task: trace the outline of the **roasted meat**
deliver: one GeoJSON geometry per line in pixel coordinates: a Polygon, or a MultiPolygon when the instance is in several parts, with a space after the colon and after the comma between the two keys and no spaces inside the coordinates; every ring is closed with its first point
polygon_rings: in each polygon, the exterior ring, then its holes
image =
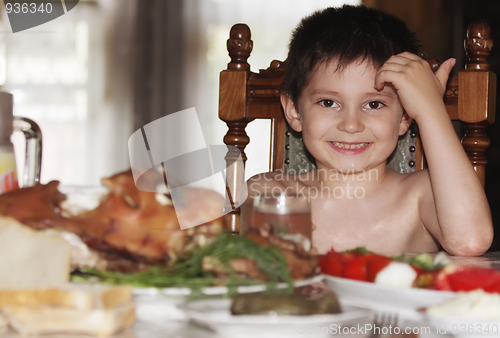
{"type": "Polygon", "coordinates": [[[61,217],[61,203],[67,197],[58,191],[59,184],[56,180],[45,185],[39,184],[33,187],[19,189],[0,195],[0,215],[12,217],[27,225],[38,229],[48,227],[46,223],[53,219],[57,219],[61,217]]]}
{"type": "MultiPolygon", "coordinates": [[[[304,250],[303,246],[298,243],[284,239],[273,233],[270,227],[264,226],[258,229],[253,229],[245,236],[262,247],[277,247],[285,258],[288,269],[293,280],[300,280],[312,276],[318,272],[318,260],[314,250],[308,251],[304,250]]],[[[259,280],[266,281],[266,275],[259,268],[257,262],[243,252],[242,256],[230,260],[228,265],[222,264],[219,258],[208,255],[203,259],[203,269],[222,277],[232,274],[237,274],[259,280]]]]}
{"type": "Polygon", "coordinates": [[[127,171],[102,180],[103,185],[108,188],[109,192],[95,209],[76,215],[70,215],[64,210],[62,203],[67,197],[58,190],[59,183],[55,181],[45,184],[38,184],[33,187],[20,189],[0,196],[0,215],[14,218],[35,229],[54,229],[77,234],[91,249],[99,254],[101,261],[99,268],[126,272],[140,270],[157,263],[175,260],[178,256],[195,247],[208,238],[214,237],[223,230],[223,218],[219,217],[209,223],[184,230],[180,229],[176,213],[188,214],[193,219],[201,213],[218,216],[224,202],[223,197],[212,191],[201,189],[186,193],[188,198],[192,195],[197,197],[195,203],[186,203],[185,208],[175,208],[170,204],[161,203],[156,193],[142,191],[136,188],[131,172],[127,171]]]}
{"type": "Polygon", "coordinates": [[[317,267],[318,259],[315,250],[306,251],[303,246],[298,243],[288,240],[274,234],[270,227],[263,226],[259,228],[259,230],[250,232],[248,235],[251,239],[261,245],[275,246],[279,248],[286,260],[293,279],[295,280],[299,280],[310,276],[317,272],[317,267]]]}

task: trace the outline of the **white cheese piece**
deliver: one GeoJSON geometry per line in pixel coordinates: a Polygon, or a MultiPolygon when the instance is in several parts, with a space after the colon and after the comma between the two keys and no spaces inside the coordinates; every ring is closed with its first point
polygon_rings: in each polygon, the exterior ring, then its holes
{"type": "Polygon", "coordinates": [[[411,288],[417,276],[416,272],[409,264],[401,262],[392,262],[381,270],[377,275],[374,282],[378,284],[398,288],[411,288]]]}
{"type": "Polygon", "coordinates": [[[59,286],[69,281],[71,260],[71,247],[64,239],[58,238],[32,229],[11,218],[0,218],[0,289],[11,289],[22,288],[59,286]]]}
{"type": "Polygon", "coordinates": [[[500,294],[496,293],[487,293],[481,289],[468,292],[459,292],[455,298],[440,304],[427,308],[427,313],[436,317],[476,320],[485,320],[500,321],[500,294]]]}

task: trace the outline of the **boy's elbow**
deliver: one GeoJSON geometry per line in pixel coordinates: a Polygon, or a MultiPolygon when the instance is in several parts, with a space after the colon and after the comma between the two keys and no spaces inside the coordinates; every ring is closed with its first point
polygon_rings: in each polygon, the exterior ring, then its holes
{"type": "Polygon", "coordinates": [[[474,243],[475,244],[459,247],[461,248],[454,248],[451,250],[447,250],[448,253],[455,256],[480,256],[484,254],[489,248],[491,244],[487,245],[480,245],[482,244],[477,245],[474,243]]]}
{"type": "Polygon", "coordinates": [[[487,251],[491,246],[493,239],[493,229],[491,225],[490,229],[479,233],[478,234],[469,236],[459,243],[455,243],[454,245],[450,246],[449,250],[445,250],[450,254],[460,256],[480,256],[487,252],[487,251]]]}

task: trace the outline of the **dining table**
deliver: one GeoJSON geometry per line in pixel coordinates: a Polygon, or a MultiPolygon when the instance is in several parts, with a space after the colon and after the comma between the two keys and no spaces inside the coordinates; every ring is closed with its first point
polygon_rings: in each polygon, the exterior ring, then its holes
{"type": "MultiPolygon", "coordinates": [[[[311,279],[311,283],[303,283],[303,287],[312,286],[325,287],[337,294],[342,308],[351,311],[351,317],[347,318],[347,322],[339,322],[337,317],[331,317],[331,322],[326,316],[317,321],[315,316],[298,316],[291,322],[277,316],[270,315],[263,319],[261,315],[251,318],[231,315],[227,307],[231,299],[221,289],[203,298],[192,298],[184,288],[157,289],[153,288],[134,288],[134,301],[136,305],[136,320],[131,327],[113,336],[123,338],[180,338],[259,337],[371,337],[375,338],[402,337],[424,338],[437,337],[484,337],[473,330],[474,326],[466,332],[454,333],[439,327],[427,320],[420,309],[410,309],[401,304],[397,306],[390,302],[386,302],[383,298],[391,298],[391,290],[374,289],[371,293],[361,289],[375,283],[355,282],[363,284],[358,293],[354,288],[346,292],[353,292],[354,297],[342,297],[346,289],[337,289],[328,282],[328,276],[319,275],[311,279]],[[223,307],[203,308],[207,304],[218,304],[223,307]],[[382,323],[384,319],[393,320],[390,327],[382,323]],[[356,295],[362,297],[358,303],[356,300],[356,295]]],[[[471,266],[500,268],[500,252],[489,252],[479,257],[467,257],[447,256],[453,264],[471,266]]],[[[491,323],[487,337],[500,336],[500,321],[491,323]]],[[[44,335],[43,338],[89,338],[85,336],[61,334],[59,335],[44,335]]],[[[6,331],[0,331],[0,336],[4,338],[21,338],[17,334],[6,331]]],[[[434,295],[446,291],[426,290],[434,295]]],[[[397,295],[403,290],[394,289],[392,294],[397,295]]],[[[335,280],[341,283],[352,283],[339,279],[335,280]]],[[[369,287],[377,288],[376,284],[369,287]]],[[[500,307],[496,310],[500,313],[500,307]]]]}
{"type": "MultiPolygon", "coordinates": [[[[224,337],[333,337],[377,337],[381,338],[398,337],[428,338],[433,337],[483,337],[472,330],[466,334],[457,334],[432,325],[422,316],[416,316],[406,308],[394,307],[377,302],[379,298],[373,295],[375,302],[361,302],[357,304],[348,299],[344,305],[342,295],[338,295],[342,305],[358,307],[370,311],[366,317],[360,317],[358,322],[348,330],[344,330],[334,322],[318,322],[317,326],[311,325],[297,325],[292,333],[289,329],[280,334],[282,327],[276,317],[276,328],[272,328],[268,322],[259,325],[258,320],[249,323],[233,317],[235,323],[230,323],[232,316],[228,314],[223,317],[216,317],[214,313],[207,313],[207,319],[201,321],[190,313],[187,307],[190,303],[189,297],[152,291],[151,293],[136,294],[137,308],[137,319],[135,323],[129,330],[120,333],[117,337],[134,338],[141,338],[170,337],[177,338],[205,337],[209,338],[224,337]],[[375,330],[376,321],[381,319],[381,314],[390,314],[398,316],[400,329],[379,327],[380,331],[375,330]],[[220,321],[220,326],[235,326],[230,330],[223,330],[214,329],[216,323],[206,324],[211,316],[220,321]]],[[[481,256],[472,257],[447,256],[453,264],[500,269],[500,252],[489,252],[481,256]]],[[[500,321],[490,328],[490,336],[500,337],[500,321]]],[[[325,284],[325,276],[318,276],[313,282],[317,284],[325,284]]],[[[215,299],[221,300],[228,297],[221,295],[215,299]]],[[[299,318],[298,323],[302,320],[307,324],[307,319],[299,318]]],[[[442,291],[428,290],[437,294],[442,291]]],[[[395,294],[402,290],[394,290],[395,294]]]]}
{"type": "MultiPolygon", "coordinates": [[[[231,299],[228,289],[223,286],[205,288],[202,297],[193,297],[192,291],[185,287],[158,288],[150,287],[134,287],[132,291],[135,308],[135,320],[132,326],[112,336],[114,338],[187,338],[196,337],[215,338],[228,337],[237,338],[256,337],[260,338],[269,337],[359,337],[386,338],[395,333],[397,337],[429,338],[436,337],[451,337],[462,338],[466,335],[454,333],[455,326],[442,329],[444,322],[434,324],[425,313],[425,309],[429,302],[438,302],[455,297],[456,293],[411,287],[405,288],[398,288],[321,274],[317,274],[303,280],[295,281],[295,287],[333,293],[338,299],[342,311],[336,314],[293,316],[286,316],[274,314],[264,315],[232,315],[230,311],[231,299]]],[[[477,257],[466,257],[452,256],[442,252],[435,253],[430,256],[444,255],[450,263],[457,265],[484,267],[500,270],[500,251],[493,251],[477,257]]],[[[103,193],[102,187],[86,189],[83,195],[80,187],[76,187],[73,195],[71,190],[64,190],[68,197],[68,201],[73,201],[72,196],[76,196],[75,205],[81,207],[82,200],[91,202],[89,206],[85,205],[89,210],[95,207],[103,193]]],[[[21,338],[21,336],[9,329],[0,316],[0,338],[21,338]]],[[[237,293],[261,292],[266,288],[262,284],[238,288],[237,293]]],[[[500,337],[500,319],[496,322],[488,322],[488,329],[495,337],[500,337]]],[[[45,334],[42,338],[86,338],[90,337],[63,333],[49,335],[45,334]]],[[[475,335],[477,327],[473,326],[467,337],[483,336],[475,335]]],[[[500,305],[493,309],[500,314],[500,305]]]]}

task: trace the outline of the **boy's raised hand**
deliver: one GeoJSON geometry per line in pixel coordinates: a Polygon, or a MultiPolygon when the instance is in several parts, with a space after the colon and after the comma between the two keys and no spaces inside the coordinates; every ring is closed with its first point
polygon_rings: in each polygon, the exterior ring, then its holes
{"type": "Polygon", "coordinates": [[[418,56],[408,52],[405,52],[389,58],[378,71],[375,78],[375,89],[382,90],[387,84],[391,84],[396,91],[407,114],[418,121],[421,113],[425,114],[428,111],[433,111],[435,107],[443,104],[443,96],[448,78],[451,70],[457,61],[452,58],[446,60],[438,69],[435,74],[432,70],[428,62],[418,56]]]}

